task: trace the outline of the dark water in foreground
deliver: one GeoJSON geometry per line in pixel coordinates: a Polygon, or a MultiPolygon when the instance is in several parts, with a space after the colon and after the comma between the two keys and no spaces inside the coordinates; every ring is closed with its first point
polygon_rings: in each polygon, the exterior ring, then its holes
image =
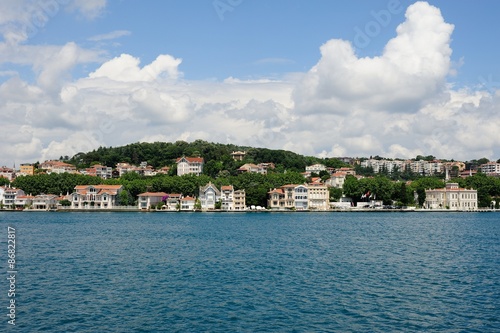
{"type": "Polygon", "coordinates": [[[16,327],[7,324],[9,280],[3,278],[0,282],[0,332],[303,332],[500,332],[500,215],[496,213],[246,213],[239,214],[158,213],[0,213],[1,267],[3,276],[7,276],[7,225],[16,228],[16,327]]]}

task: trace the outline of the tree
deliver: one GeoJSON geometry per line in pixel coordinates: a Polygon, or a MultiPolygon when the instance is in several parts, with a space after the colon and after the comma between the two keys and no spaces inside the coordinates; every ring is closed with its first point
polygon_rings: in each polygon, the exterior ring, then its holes
{"type": "Polygon", "coordinates": [[[0,178],[0,186],[2,186],[9,185],[10,183],[10,182],[7,178],[1,177],[0,178]]]}
{"type": "Polygon", "coordinates": [[[125,206],[129,206],[133,205],[134,201],[132,197],[127,190],[122,190],[119,195],[119,199],[120,205],[125,206]]]}
{"type": "Polygon", "coordinates": [[[363,190],[361,187],[357,178],[351,175],[348,175],[345,180],[344,183],[343,187],[343,191],[346,196],[352,198],[353,203],[356,203],[364,193],[363,194],[363,190]]]}
{"type": "Polygon", "coordinates": [[[344,191],[340,188],[331,187],[330,189],[329,187],[329,197],[330,201],[339,201],[342,196],[343,192],[344,191]]]}
{"type": "Polygon", "coordinates": [[[71,201],[70,201],[66,199],[62,200],[61,199],[60,203],[62,206],[67,207],[71,206],[71,201]]]}
{"type": "Polygon", "coordinates": [[[196,200],[194,206],[194,210],[199,211],[203,210],[202,209],[201,200],[200,202],[199,198],[196,198],[196,200]]]}
{"type": "Polygon", "coordinates": [[[223,201],[219,200],[215,203],[215,207],[213,207],[217,210],[220,210],[222,206],[222,202],[223,201]]]}
{"type": "Polygon", "coordinates": [[[410,195],[405,182],[401,182],[399,183],[395,183],[394,185],[394,189],[392,198],[393,200],[398,202],[402,205],[404,206],[408,205],[411,200],[410,195]]]}

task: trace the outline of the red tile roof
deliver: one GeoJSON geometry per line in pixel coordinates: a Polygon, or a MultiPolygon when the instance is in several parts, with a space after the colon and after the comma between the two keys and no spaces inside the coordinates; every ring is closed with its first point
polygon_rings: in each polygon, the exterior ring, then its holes
{"type": "Polygon", "coordinates": [[[203,163],[204,161],[204,159],[200,157],[181,157],[176,160],[176,163],[178,163],[183,159],[190,163],[203,163]]]}

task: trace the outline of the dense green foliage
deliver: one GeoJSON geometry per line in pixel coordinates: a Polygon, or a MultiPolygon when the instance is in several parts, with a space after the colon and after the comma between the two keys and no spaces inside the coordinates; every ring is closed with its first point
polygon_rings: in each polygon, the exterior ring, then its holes
{"type": "Polygon", "coordinates": [[[102,183],[102,178],[75,174],[66,173],[60,174],[51,173],[53,174],[40,174],[32,176],[22,176],[18,177],[12,182],[12,186],[23,189],[26,194],[38,195],[39,194],[54,194],[58,195],[62,194],[64,195],[74,192],[75,185],[96,185],[102,183]]]}
{"type": "Polygon", "coordinates": [[[8,185],[10,183],[8,179],[3,177],[0,177],[0,186],[8,185]]]}
{"type": "Polygon", "coordinates": [[[214,177],[218,176],[220,172],[226,171],[230,174],[235,175],[238,168],[245,163],[274,163],[276,167],[276,172],[289,171],[303,172],[307,165],[318,163],[322,163],[330,167],[347,166],[336,158],[322,158],[303,156],[290,151],[246,147],[229,144],[210,143],[202,140],[197,140],[191,143],[180,141],[173,143],[162,142],[148,143],[135,143],[120,147],[101,147],[91,152],[77,154],[66,162],[76,165],[79,169],[84,168],[96,163],[100,163],[108,166],[115,167],[117,163],[125,162],[137,165],[142,162],[146,162],[156,168],[174,165],[177,158],[183,156],[199,156],[205,159],[204,174],[214,177]],[[246,151],[245,161],[234,161],[231,155],[232,151],[246,151]]]}

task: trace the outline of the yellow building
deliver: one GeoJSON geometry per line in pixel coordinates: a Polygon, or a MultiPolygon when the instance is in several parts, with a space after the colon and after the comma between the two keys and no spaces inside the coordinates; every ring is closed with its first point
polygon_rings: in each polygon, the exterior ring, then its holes
{"type": "Polygon", "coordinates": [[[34,165],[30,164],[21,164],[20,169],[20,175],[30,175],[30,176],[34,175],[35,168],[34,165]]]}

